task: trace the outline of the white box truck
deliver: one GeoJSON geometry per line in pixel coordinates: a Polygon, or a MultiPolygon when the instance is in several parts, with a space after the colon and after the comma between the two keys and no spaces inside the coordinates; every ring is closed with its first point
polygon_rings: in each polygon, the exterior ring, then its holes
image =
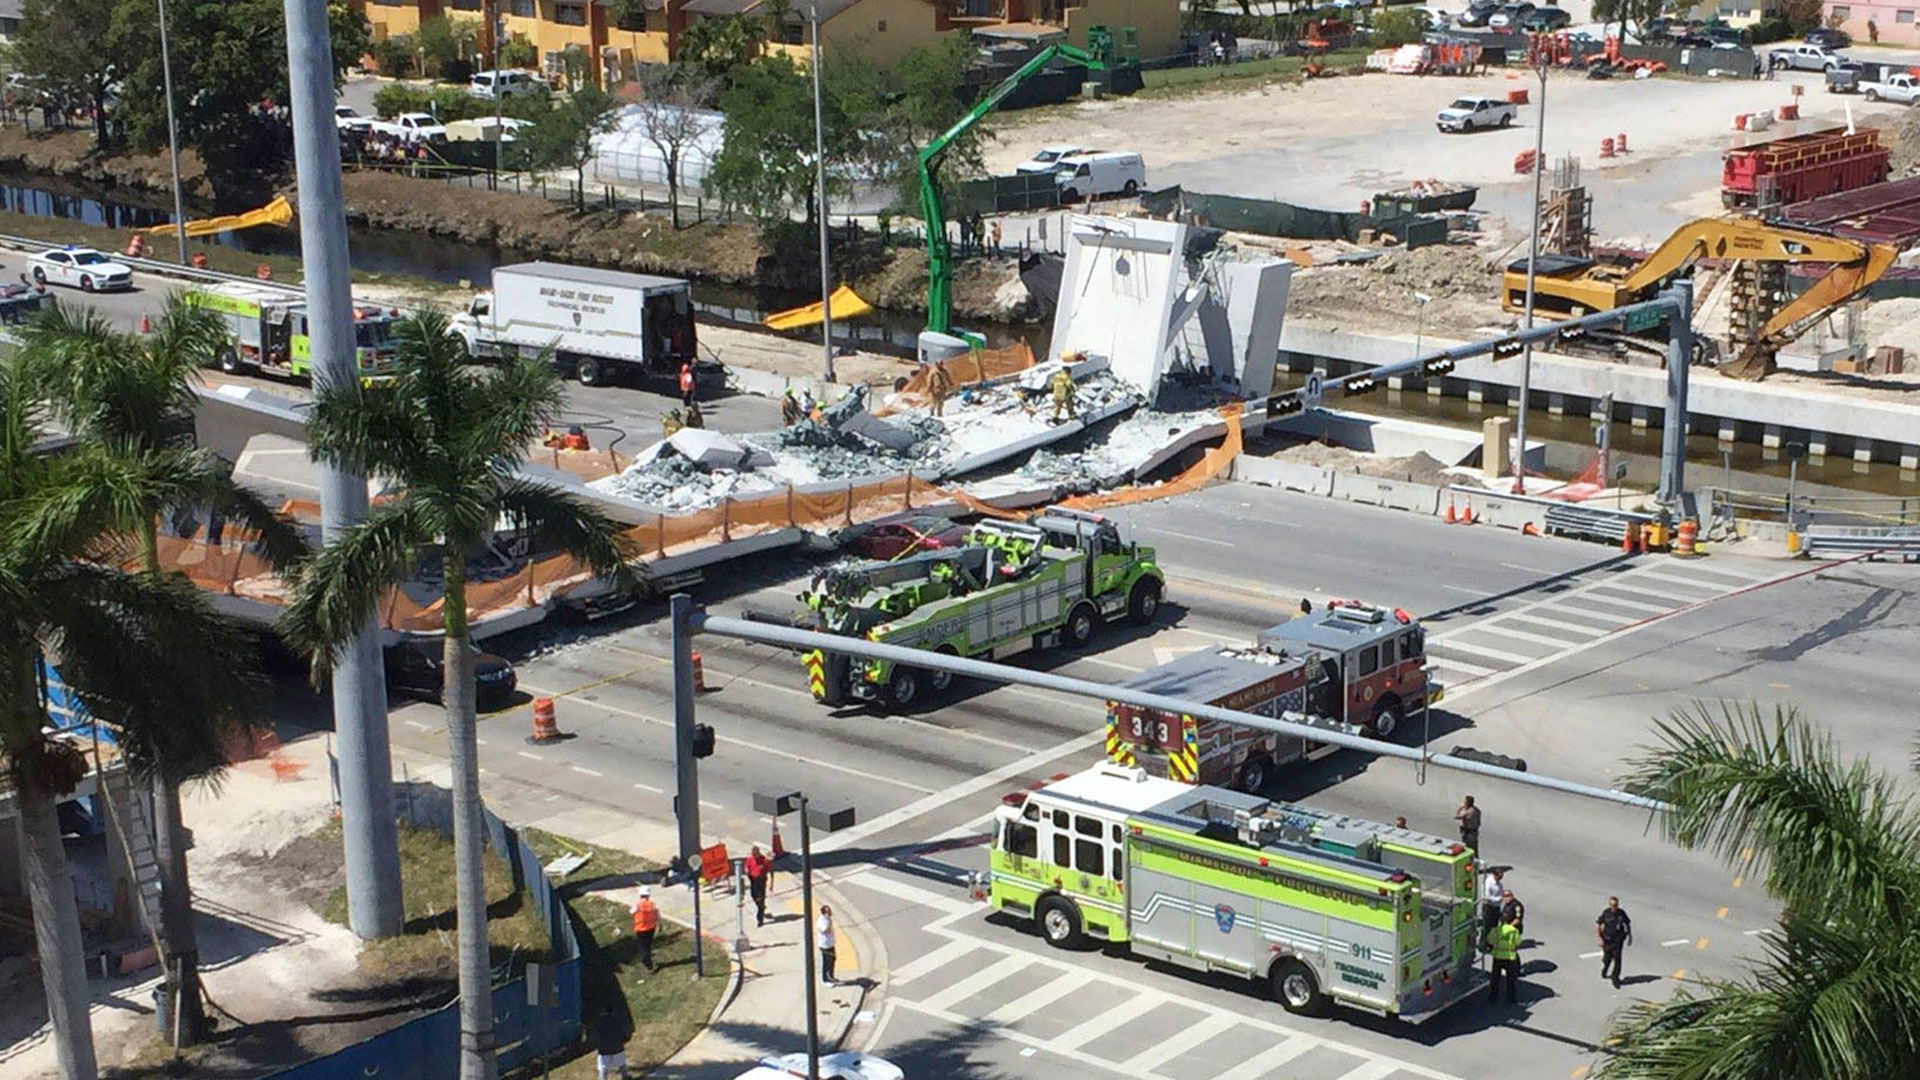
{"type": "Polygon", "coordinates": [[[524,351],[551,351],[556,365],[589,386],[654,377],[675,378],[683,362],[693,362],[703,387],[725,377],[719,365],[699,363],[690,283],[681,279],[543,262],[499,266],[493,271],[492,292],[476,294],[465,313],[453,319],[449,331],[463,339],[471,356],[480,361],[524,351]]]}

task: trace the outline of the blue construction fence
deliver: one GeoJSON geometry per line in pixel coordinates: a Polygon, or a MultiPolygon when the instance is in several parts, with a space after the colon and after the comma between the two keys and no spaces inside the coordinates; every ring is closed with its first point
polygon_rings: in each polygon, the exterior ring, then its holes
{"type": "MultiPolygon", "coordinates": [[[[552,1006],[543,1010],[529,1005],[525,975],[494,987],[493,1003],[498,1066],[503,1073],[534,1060],[539,1054],[569,1047],[579,1037],[582,1021],[581,951],[566,906],[547,879],[538,856],[492,812],[485,811],[484,818],[488,846],[503,857],[513,872],[515,885],[526,890],[547,927],[553,947],[554,994],[552,1006]]],[[[339,1051],[271,1075],[274,1080],[439,1080],[459,1074],[459,1003],[457,999],[439,1009],[339,1051]]]]}

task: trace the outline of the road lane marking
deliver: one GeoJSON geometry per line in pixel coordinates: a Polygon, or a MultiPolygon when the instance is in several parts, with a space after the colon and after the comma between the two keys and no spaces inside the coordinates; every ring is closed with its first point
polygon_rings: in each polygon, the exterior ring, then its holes
{"type": "Polygon", "coordinates": [[[1502,650],[1488,646],[1475,645],[1462,642],[1457,639],[1450,639],[1444,642],[1429,642],[1429,654],[1437,653],[1442,663],[1446,654],[1457,651],[1516,664],[1525,664],[1537,658],[1502,650]]]}
{"type": "Polygon", "coordinates": [[[592,769],[577,765],[571,765],[570,768],[574,771],[588,776],[597,777],[604,777],[604,773],[592,769]]]}
{"type": "Polygon", "coordinates": [[[1486,668],[1456,660],[1437,657],[1429,658],[1436,667],[1458,672],[1471,678],[1483,677],[1494,673],[1494,669],[1486,668]]]}
{"type": "Polygon", "coordinates": [[[1570,636],[1556,639],[1559,646],[1577,645],[1607,632],[1612,627],[1600,627],[1576,624],[1565,621],[1553,621],[1533,615],[1507,617],[1500,620],[1501,627],[1517,624],[1530,628],[1529,633],[1556,633],[1570,636]]]}
{"type": "MultiPolygon", "coordinates": [[[[900,779],[806,756],[734,736],[729,734],[726,739],[729,744],[766,754],[926,794],[932,794],[932,790],[900,779]]],[[[674,727],[672,722],[600,701],[582,701],[581,705],[668,728],[674,727]]],[[[545,690],[522,683],[520,688],[542,696],[558,698],[570,695],[573,691],[565,692],[545,690]]],[[[1092,737],[1103,737],[1103,732],[1095,732],[1092,737]]],[[[522,752],[522,756],[538,758],[534,755],[522,752]]],[[[597,682],[587,685],[592,686],[602,685],[597,682]]]]}
{"type": "MultiPolygon", "coordinates": [[[[835,884],[851,884],[888,895],[916,906],[930,908],[947,913],[970,914],[981,908],[979,904],[923,889],[869,868],[858,873],[832,877],[835,884]]],[[[916,964],[910,963],[906,968],[914,968],[916,964]]]]}
{"type": "Polygon", "coordinates": [[[1500,567],[1523,572],[1551,575],[1561,573],[1562,571],[1527,566],[1519,564],[1501,562],[1500,567]]]}
{"type": "Polygon", "coordinates": [[[1716,919],[1726,919],[1729,913],[1730,908],[1726,906],[1722,906],[1717,909],[1716,914],[1716,919]]]}
{"type": "Polygon", "coordinates": [[[962,979],[918,1004],[931,1011],[945,1012],[976,994],[984,992],[1006,979],[1019,973],[1036,962],[1033,957],[1015,956],[1007,957],[985,969],[962,979]]]}
{"type": "MultiPolygon", "coordinates": [[[[1676,606],[1672,601],[1658,604],[1621,598],[1596,591],[1584,597],[1585,600],[1651,613],[1675,610],[1676,606]]],[[[1635,595],[1651,595],[1636,592],[1635,595]]],[[[1608,587],[1612,587],[1610,582],[1608,587]]]]}
{"type": "Polygon", "coordinates": [[[1174,1034],[1160,1040],[1158,1044],[1121,1063],[1129,1071],[1139,1073],[1151,1073],[1160,1066],[1220,1035],[1238,1024],[1237,1018],[1231,1014],[1217,1013],[1174,1034]]]}
{"type": "Polygon", "coordinates": [[[544,756],[537,753],[525,751],[515,751],[520,756],[531,760],[540,761],[545,761],[544,756]]]}
{"type": "Polygon", "coordinates": [[[1162,528],[1141,525],[1136,527],[1141,531],[1161,535],[1170,536],[1207,545],[1231,548],[1237,546],[1235,543],[1162,528]]]}
{"type": "Polygon", "coordinates": [[[846,830],[834,833],[815,846],[815,850],[825,852],[847,847],[952,803],[1005,784],[1008,780],[1031,771],[1041,772],[1046,763],[1082,752],[1101,743],[1104,738],[1104,729],[1077,736],[1051,748],[1023,755],[1009,763],[979,776],[955,784],[846,830]]]}
{"type": "Polygon", "coordinates": [[[1706,937],[1702,937],[1696,942],[1695,946],[1697,950],[1704,950],[1708,948],[1709,944],[1709,939],[1706,937]]]}
{"type": "Polygon", "coordinates": [[[1217,1074],[1214,1080],[1258,1080],[1274,1070],[1314,1048],[1317,1044],[1309,1038],[1293,1037],[1273,1046],[1223,1073],[1217,1074]]]}
{"type": "Polygon", "coordinates": [[[1335,1080],[1383,1080],[1398,1069],[1396,1063],[1385,1061],[1371,1061],[1355,1067],[1342,1075],[1335,1080]]]}
{"type": "Polygon", "coordinates": [[[409,718],[405,721],[409,726],[419,730],[430,730],[431,726],[429,724],[409,718]]]}
{"type": "Polygon", "coordinates": [[[1599,957],[1604,954],[1600,951],[1594,951],[1580,954],[1578,958],[1584,960],[1588,960],[1599,957]]]}
{"type": "Polygon", "coordinates": [[[963,939],[954,939],[905,964],[891,969],[887,976],[887,983],[895,989],[945,965],[972,951],[972,945],[963,939]]]}
{"type": "Polygon", "coordinates": [[[1674,947],[1690,943],[1693,939],[1685,938],[1681,938],[1661,942],[1662,947],[1674,947]]]}
{"type": "Polygon", "coordinates": [[[663,789],[639,782],[635,782],[631,785],[636,789],[647,791],[654,794],[666,794],[663,789]]]}
{"type": "Polygon", "coordinates": [[[709,809],[720,811],[725,811],[729,808],[722,804],[708,800],[698,800],[699,806],[709,809]]]}
{"type": "Polygon", "coordinates": [[[1138,666],[1093,656],[1083,656],[1076,658],[1078,662],[1087,663],[1112,669],[1136,674],[1146,669],[1138,666]]]}
{"type": "Polygon", "coordinates": [[[1093,973],[1083,969],[1074,969],[1011,1001],[983,1017],[984,1022],[1002,1027],[1010,1026],[1040,1011],[1058,1000],[1083,989],[1096,979],[1093,973]]]}

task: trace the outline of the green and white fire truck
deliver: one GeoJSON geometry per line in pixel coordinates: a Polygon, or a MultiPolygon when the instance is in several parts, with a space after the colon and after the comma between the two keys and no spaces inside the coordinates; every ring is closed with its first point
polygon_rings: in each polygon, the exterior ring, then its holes
{"type": "MultiPolygon", "coordinates": [[[[1158,613],[1165,581],[1152,549],[1123,540],[1114,522],[1097,514],[1052,507],[1023,522],[987,521],[975,526],[962,545],[888,561],[860,561],[825,568],[799,598],[809,609],[802,623],[811,629],[963,657],[999,659],[1030,648],[1088,644],[1099,623],[1123,617],[1146,624],[1158,613]]],[[[877,661],[856,662],[842,654],[812,650],[802,654],[814,698],[836,707],[854,697],[901,709],[912,704],[926,691],[943,694],[953,684],[952,674],[877,661]]]]}
{"type": "MultiPolygon", "coordinates": [[[[184,294],[187,301],[220,315],[228,326],[230,341],[216,361],[221,370],[231,374],[257,371],[304,379],[311,377],[312,367],[305,298],[282,288],[248,282],[225,282],[194,287],[184,294]]],[[[356,360],[362,381],[374,381],[385,376],[393,357],[392,325],[397,319],[397,311],[356,304],[353,312],[356,360]]]]}
{"type": "Polygon", "coordinates": [[[1125,945],[1134,953],[1202,972],[1230,972],[1264,984],[1287,1011],[1317,1015],[1336,1003],[1417,1023],[1431,1017],[1484,984],[1476,963],[1474,855],[1458,842],[1212,786],[1192,786],[1105,761],[1091,769],[1006,798],[996,813],[988,897],[994,909],[1032,919],[1050,944],[1069,948],[1088,938],[1125,945]]]}

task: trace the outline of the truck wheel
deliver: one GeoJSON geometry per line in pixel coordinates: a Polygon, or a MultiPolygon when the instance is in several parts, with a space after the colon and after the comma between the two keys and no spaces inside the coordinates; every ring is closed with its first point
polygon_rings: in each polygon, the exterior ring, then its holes
{"type": "Polygon", "coordinates": [[[914,669],[901,665],[895,665],[887,684],[887,704],[896,709],[904,709],[910,707],[920,697],[921,681],[920,674],[914,669]]]}
{"type": "Polygon", "coordinates": [[[1159,581],[1153,578],[1143,578],[1134,585],[1129,595],[1128,614],[1131,622],[1141,625],[1151,623],[1156,616],[1160,607],[1162,595],[1162,587],[1159,581]]]}
{"type": "Polygon", "coordinates": [[[1869,88],[1864,93],[1865,99],[1869,102],[1878,102],[1880,99],[1876,90],[1869,88]]]}
{"type": "Polygon", "coordinates": [[[1371,725],[1372,733],[1377,739],[1390,740],[1399,729],[1402,717],[1400,705],[1396,702],[1383,702],[1376,708],[1371,725]]]}
{"type": "Polygon", "coordinates": [[[1770,62],[1772,69],[1778,71],[1784,69],[1789,65],[1785,58],[1776,56],[1772,58],[1770,62]]]}
{"type": "Polygon", "coordinates": [[[1250,794],[1260,794],[1267,786],[1271,779],[1271,763],[1265,756],[1260,756],[1249,759],[1242,767],[1237,784],[1238,790],[1250,794]]]}
{"type": "Polygon", "coordinates": [[[240,359],[236,349],[229,347],[221,351],[218,360],[219,369],[228,374],[237,374],[244,370],[244,366],[240,359]]]}
{"type": "Polygon", "coordinates": [[[1470,118],[1462,121],[1461,130],[1462,133],[1472,133],[1475,129],[1475,124],[1470,118]]]}
{"type": "MultiPolygon", "coordinates": [[[[927,690],[934,695],[943,695],[950,691],[959,678],[951,672],[937,669],[928,669],[925,673],[925,682],[927,690]]],[[[937,651],[943,656],[957,656],[956,651],[950,647],[943,647],[937,651]]]]}
{"type": "Polygon", "coordinates": [[[591,387],[605,385],[607,381],[607,372],[601,361],[591,358],[583,358],[578,363],[576,369],[577,378],[581,385],[591,387]]]}
{"type": "Polygon", "coordinates": [[[1083,939],[1082,923],[1076,907],[1069,901],[1057,896],[1050,896],[1040,902],[1036,911],[1036,920],[1046,941],[1057,948],[1068,949],[1077,947],[1083,939]]]}
{"type": "Polygon", "coordinates": [[[1506,114],[1501,117],[1499,126],[1502,128],[1507,128],[1511,126],[1514,120],[1514,116],[1510,114],[1506,114]]]}
{"type": "Polygon", "coordinates": [[[1095,610],[1091,604],[1081,603],[1070,612],[1064,629],[1068,643],[1075,648],[1084,647],[1090,643],[1094,635],[1095,625],[1095,610]]]}
{"type": "Polygon", "coordinates": [[[1317,978],[1309,967],[1297,959],[1287,959],[1277,963],[1272,972],[1273,995],[1285,1010],[1296,1015],[1319,1016],[1326,1012],[1329,1000],[1319,986],[1317,978]]]}
{"type": "Polygon", "coordinates": [[[1065,188],[1060,193],[1060,201],[1063,203],[1070,203],[1079,201],[1080,196],[1076,189],[1072,188],[1065,188]]]}
{"type": "Polygon", "coordinates": [[[1130,198],[1136,196],[1138,192],[1138,183],[1134,180],[1129,179],[1125,184],[1123,188],[1123,194],[1130,198]]]}

